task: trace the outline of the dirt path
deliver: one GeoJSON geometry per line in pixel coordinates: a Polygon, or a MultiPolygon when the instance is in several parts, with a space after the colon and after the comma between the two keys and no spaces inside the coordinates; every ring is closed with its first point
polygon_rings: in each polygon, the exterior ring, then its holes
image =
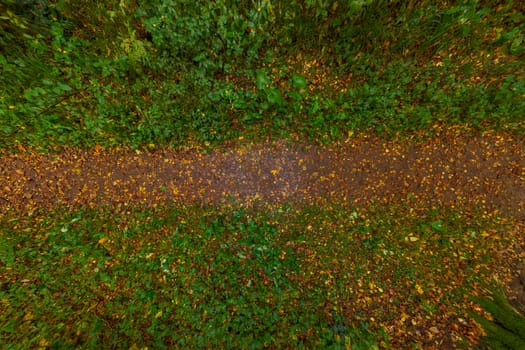
{"type": "Polygon", "coordinates": [[[493,134],[471,137],[450,133],[422,142],[387,142],[371,137],[354,138],[335,146],[324,148],[288,143],[283,141],[230,148],[209,153],[163,149],[150,152],[85,150],[73,150],[50,156],[31,153],[3,156],[0,163],[0,211],[10,208],[29,210],[36,208],[49,208],[60,204],[69,206],[133,204],[156,205],[168,202],[217,202],[233,200],[248,203],[258,200],[273,203],[292,201],[313,202],[321,198],[345,200],[360,205],[366,205],[372,202],[389,203],[409,202],[421,206],[434,204],[480,206],[492,210],[499,208],[505,213],[521,221],[525,220],[525,139],[509,135],[493,134]]]}

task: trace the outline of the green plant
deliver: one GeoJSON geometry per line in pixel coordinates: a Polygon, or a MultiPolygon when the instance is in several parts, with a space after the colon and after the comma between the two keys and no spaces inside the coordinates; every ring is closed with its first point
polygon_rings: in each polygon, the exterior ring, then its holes
{"type": "MultiPolygon", "coordinates": [[[[309,206],[298,208],[290,205],[264,208],[173,206],[151,209],[125,207],[52,211],[20,216],[13,212],[0,218],[0,264],[5,267],[0,275],[0,298],[4,312],[0,316],[0,334],[6,346],[79,347],[91,348],[110,347],[246,347],[265,348],[269,347],[398,348],[410,344],[424,346],[423,341],[414,341],[413,332],[434,326],[433,320],[452,315],[465,301],[463,295],[488,279],[503,240],[498,235],[498,224],[476,213],[467,215],[442,208],[411,213],[402,208],[373,207],[365,210],[332,204],[323,207],[309,206]],[[489,237],[478,234],[489,231],[489,237]]],[[[448,329],[449,323],[442,323],[439,329],[448,329]]]]}
{"type": "Polygon", "coordinates": [[[267,1],[178,1],[144,2],[107,0],[102,2],[68,1],[57,2],[33,1],[22,2],[8,1],[2,4],[0,70],[0,146],[7,149],[17,142],[43,148],[72,145],[88,147],[95,144],[110,146],[122,143],[132,147],[142,147],[149,144],[218,143],[240,136],[253,139],[275,136],[284,137],[299,133],[316,141],[329,142],[356,130],[394,135],[407,132],[429,132],[433,123],[464,124],[481,129],[496,128],[518,133],[523,131],[523,63],[520,56],[524,18],[513,1],[498,7],[485,2],[434,3],[426,1],[404,4],[381,1],[294,1],[274,3],[267,1]]]}
{"type": "Polygon", "coordinates": [[[477,297],[472,299],[491,315],[492,319],[488,319],[473,312],[470,312],[471,316],[483,327],[487,334],[482,340],[488,347],[495,350],[506,349],[516,350],[525,348],[525,317],[519,313],[516,309],[511,306],[502,288],[494,285],[490,290],[490,294],[485,297],[477,297]]]}

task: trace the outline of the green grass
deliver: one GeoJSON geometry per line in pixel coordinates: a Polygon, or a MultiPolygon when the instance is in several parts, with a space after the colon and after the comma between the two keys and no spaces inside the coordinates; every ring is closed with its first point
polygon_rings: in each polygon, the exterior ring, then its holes
{"type": "Polygon", "coordinates": [[[432,326],[451,333],[446,328],[458,318],[467,318],[468,296],[488,280],[502,259],[498,253],[509,237],[502,237],[503,223],[497,218],[480,213],[442,208],[423,210],[395,207],[360,209],[338,205],[299,208],[284,205],[259,209],[192,207],[170,207],[154,209],[106,208],[34,213],[30,216],[6,215],[0,220],[0,304],[0,337],[5,348],[49,347],[54,348],[253,348],[339,348],[368,349],[377,347],[424,346],[426,337],[415,337],[416,331],[425,333],[432,326]]]}

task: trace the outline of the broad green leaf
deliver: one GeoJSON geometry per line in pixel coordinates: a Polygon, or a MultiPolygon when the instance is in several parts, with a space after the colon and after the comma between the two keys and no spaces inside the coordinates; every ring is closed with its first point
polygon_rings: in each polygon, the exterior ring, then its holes
{"type": "Polygon", "coordinates": [[[304,89],[307,87],[307,81],[305,77],[300,75],[293,75],[292,78],[292,87],[295,89],[303,90],[304,89]]]}
{"type": "Polygon", "coordinates": [[[58,87],[64,91],[67,91],[68,92],[72,90],[70,86],[68,84],[62,83],[59,82],[57,85],[60,86],[58,87]]]}
{"type": "Polygon", "coordinates": [[[267,98],[269,103],[273,105],[283,105],[284,103],[284,101],[279,90],[277,89],[271,89],[267,91],[267,98]]]}
{"type": "Polygon", "coordinates": [[[270,80],[267,76],[263,70],[259,69],[256,72],[256,85],[258,90],[265,90],[268,86],[270,84],[270,80]]]}

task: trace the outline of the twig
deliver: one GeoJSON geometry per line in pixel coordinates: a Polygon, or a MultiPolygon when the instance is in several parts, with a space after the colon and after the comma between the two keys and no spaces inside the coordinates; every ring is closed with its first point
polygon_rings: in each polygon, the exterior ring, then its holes
{"type": "Polygon", "coordinates": [[[71,97],[76,95],[82,92],[87,90],[87,88],[83,88],[85,89],[78,90],[68,94],[63,97],[53,104],[47,107],[46,107],[36,115],[37,117],[43,114],[49,110],[53,108],[71,97]]]}

